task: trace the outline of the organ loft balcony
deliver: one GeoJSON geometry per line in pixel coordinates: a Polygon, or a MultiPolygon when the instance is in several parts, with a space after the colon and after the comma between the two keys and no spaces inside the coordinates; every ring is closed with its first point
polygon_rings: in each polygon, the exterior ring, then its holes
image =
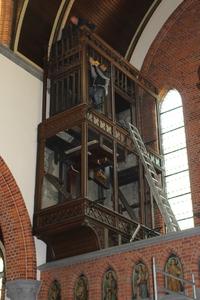
{"type": "Polygon", "coordinates": [[[158,96],[155,87],[142,77],[138,71],[113,49],[94,33],[86,27],[79,29],[66,28],[62,32],[61,39],[54,43],[44,71],[43,114],[43,118],[38,128],[38,146],[34,221],[34,234],[47,244],[47,260],[49,261],[100,249],[158,235],[159,228],[163,225],[156,205],[152,198],[149,187],[144,175],[144,169],[132,143],[126,124],[131,122],[138,128],[157,172],[162,181],[162,161],[159,152],[159,136],[157,120],[157,100],[158,96]],[[99,65],[106,65],[100,84],[103,91],[95,93],[98,87],[92,72],[92,67],[96,70],[99,65]],[[104,86],[107,82],[106,92],[104,86]]]}

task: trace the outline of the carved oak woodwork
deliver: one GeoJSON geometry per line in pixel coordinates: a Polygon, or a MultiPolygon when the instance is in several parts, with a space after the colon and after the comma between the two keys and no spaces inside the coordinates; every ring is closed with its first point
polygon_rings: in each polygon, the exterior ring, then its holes
{"type": "MultiPolygon", "coordinates": [[[[151,226],[151,212],[144,212],[151,206],[144,188],[145,184],[144,171],[135,152],[132,141],[127,130],[126,123],[131,121],[142,131],[142,96],[156,106],[157,94],[156,88],[120,55],[100,38],[85,26],[80,30],[64,30],[62,38],[54,44],[44,77],[44,88],[48,91],[43,93],[43,120],[38,129],[38,151],[35,202],[34,225],[34,234],[48,244],[47,259],[52,260],[99,249],[128,242],[132,239],[136,240],[159,235],[151,226]],[[101,107],[92,107],[89,95],[90,82],[89,67],[89,56],[108,66],[110,80],[108,90],[101,107]],[[47,92],[50,92],[49,106],[47,104],[47,92]]],[[[156,141],[148,141],[149,154],[158,173],[162,173],[162,158],[156,150],[150,147],[156,141]]],[[[155,137],[159,139],[156,132],[155,137]]]]}

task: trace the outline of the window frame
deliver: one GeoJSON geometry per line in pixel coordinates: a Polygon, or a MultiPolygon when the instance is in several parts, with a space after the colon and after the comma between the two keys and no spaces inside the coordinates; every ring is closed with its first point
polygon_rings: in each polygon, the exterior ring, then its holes
{"type": "MultiPolygon", "coordinates": [[[[177,191],[170,197],[167,196],[169,202],[173,199],[186,195],[190,195],[191,205],[192,206],[191,192],[189,171],[188,156],[186,139],[185,132],[185,126],[184,117],[183,104],[182,100],[181,95],[176,89],[169,89],[168,91],[163,98],[162,102],[160,103],[158,112],[159,114],[159,120],[160,142],[160,146],[161,152],[163,156],[163,163],[164,171],[165,169],[165,157],[170,154],[173,153],[179,153],[177,152],[184,149],[186,150],[187,160],[183,165],[187,165],[187,168],[183,167],[183,170],[181,166],[179,171],[173,171],[173,168],[170,168],[170,172],[166,176],[166,170],[163,174],[163,181],[166,194],[166,195],[169,194],[167,179],[168,178],[175,175],[180,173],[185,174],[183,173],[188,172],[189,187],[189,191],[186,193],[181,192],[181,189],[177,191]],[[167,142],[163,140],[163,136],[167,133],[169,133],[182,128],[184,129],[184,135],[182,143],[186,144],[184,145],[186,146],[181,145],[179,148],[175,147],[175,150],[166,151],[166,147],[163,142],[167,142]],[[162,116],[167,116],[164,114],[171,112],[171,111],[180,110],[181,106],[182,108],[182,112],[183,116],[180,117],[183,119],[183,125],[169,130],[164,129],[163,133],[162,124],[162,116]],[[172,94],[172,97],[175,97],[175,93],[181,98],[176,101],[175,100],[175,105],[170,107],[170,105],[165,107],[165,110],[162,109],[164,101],[172,101],[169,97],[171,96],[170,93],[172,94]]],[[[193,213],[193,209],[192,208],[191,214],[189,214],[190,210],[188,204],[188,214],[191,215],[190,217],[181,217],[177,218],[177,220],[182,230],[183,229],[191,228],[189,224],[189,220],[194,219],[193,213]],[[187,223],[188,220],[188,225],[184,226],[184,222],[187,223]]],[[[173,135],[172,137],[172,145],[173,143],[173,135]]],[[[171,205],[172,207],[172,211],[173,209],[173,205],[171,205]]],[[[175,216],[177,217],[177,215],[175,212],[175,216]]],[[[170,119],[169,117],[169,121],[170,123],[170,119]]],[[[178,167],[174,168],[175,169],[178,167]]],[[[183,205],[184,201],[182,204],[183,205]]]]}

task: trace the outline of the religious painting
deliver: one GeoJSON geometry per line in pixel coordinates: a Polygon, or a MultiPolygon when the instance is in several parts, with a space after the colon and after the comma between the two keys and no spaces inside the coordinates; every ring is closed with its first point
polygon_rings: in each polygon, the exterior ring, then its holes
{"type": "Polygon", "coordinates": [[[147,268],[145,264],[141,262],[140,262],[136,264],[133,270],[132,283],[133,290],[132,297],[133,300],[148,299],[149,299],[149,273],[147,268]]]}
{"type": "Polygon", "coordinates": [[[88,281],[85,275],[81,274],[83,275],[80,275],[76,282],[74,290],[74,300],[88,300],[88,281]]]}
{"type": "Polygon", "coordinates": [[[183,272],[181,263],[179,259],[176,255],[172,254],[168,259],[165,266],[165,272],[169,274],[165,276],[165,284],[167,289],[174,292],[182,292],[184,289],[182,282],[180,279],[183,278],[183,272]],[[170,276],[171,275],[173,276],[170,276]],[[175,277],[177,278],[174,278],[175,277]]]}
{"type": "Polygon", "coordinates": [[[116,274],[110,267],[105,273],[103,279],[103,300],[116,300],[118,299],[117,292],[117,279],[116,274]]]}
{"type": "Polygon", "coordinates": [[[51,285],[49,289],[48,296],[48,300],[61,300],[61,288],[60,283],[56,280],[54,280],[51,285]]]}

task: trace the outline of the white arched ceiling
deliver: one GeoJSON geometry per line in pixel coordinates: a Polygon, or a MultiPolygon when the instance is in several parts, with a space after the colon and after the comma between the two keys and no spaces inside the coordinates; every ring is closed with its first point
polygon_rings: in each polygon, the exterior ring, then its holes
{"type": "Polygon", "coordinates": [[[139,70],[141,69],[143,62],[148,51],[152,43],[156,37],[158,33],[164,24],[177,7],[184,1],[182,0],[163,0],[153,14],[146,26],[134,50],[130,60],[130,63],[139,70]]]}

